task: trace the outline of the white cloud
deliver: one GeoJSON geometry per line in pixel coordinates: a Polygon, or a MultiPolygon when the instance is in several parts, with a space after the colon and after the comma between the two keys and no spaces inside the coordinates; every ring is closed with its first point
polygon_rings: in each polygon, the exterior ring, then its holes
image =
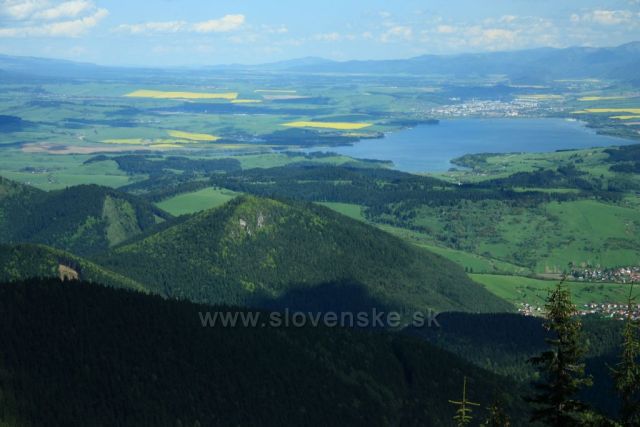
{"type": "Polygon", "coordinates": [[[187,23],[183,21],[167,21],[165,22],[151,22],[136,24],[122,24],[112,30],[115,32],[134,34],[159,33],[174,33],[182,30],[187,27],[187,23]]]}
{"type": "MultiPolygon", "coordinates": [[[[191,23],[179,20],[175,21],[148,22],[133,24],[122,24],[112,29],[113,32],[135,35],[187,32],[208,33],[221,33],[234,31],[240,29],[245,22],[245,15],[226,15],[221,18],[201,22],[191,23]]],[[[273,28],[265,29],[265,31],[272,33],[287,33],[286,27],[282,26],[273,28]]]]}
{"type": "Polygon", "coordinates": [[[245,23],[245,16],[240,14],[234,15],[226,15],[219,19],[210,20],[194,24],[193,27],[194,31],[202,33],[219,32],[227,32],[239,29],[245,23]]]}
{"type": "Polygon", "coordinates": [[[284,34],[288,33],[288,29],[285,25],[273,26],[266,25],[262,25],[261,28],[265,33],[272,34],[284,34]]]}
{"type": "Polygon", "coordinates": [[[63,18],[71,18],[76,17],[84,12],[89,10],[94,7],[91,2],[82,0],[74,0],[61,3],[53,7],[38,11],[33,15],[32,19],[43,20],[55,20],[63,18]]]}
{"type": "Polygon", "coordinates": [[[412,28],[408,26],[398,25],[394,25],[390,27],[381,35],[380,40],[381,42],[386,43],[397,41],[407,41],[411,40],[413,36],[413,32],[412,28]]]}
{"type": "Polygon", "coordinates": [[[28,18],[37,11],[46,8],[48,2],[45,0],[2,0],[0,3],[0,15],[3,15],[15,20],[24,20],[28,18]]]}
{"type": "Polygon", "coordinates": [[[422,45],[439,46],[442,51],[461,50],[483,50],[490,51],[523,48],[542,45],[551,46],[558,45],[558,29],[551,20],[539,17],[506,15],[496,18],[485,19],[475,22],[451,22],[431,21],[424,29],[419,32],[420,37],[416,38],[422,45]]]}
{"type": "Polygon", "coordinates": [[[476,38],[472,39],[472,44],[488,47],[492,50],[501,49],[507,47],[511,47],[517,39],[517,32],[510,30],[497,28],[482,29],[480,33],[476,38]]]}
{"type": "Polygon", "coordinates": [[[436,29],[437,32],[441,34],[451,34],[456,32],[456,28],[452,26],[448,25],[439,25],[436,29]]]}
{"type": "Polygon", "coordinates": [[[49,21],[67,18],[74,18],[86,12],[88,13],[96,9],[93,3],[87,0],[74,0],[52,3],[48,0],[0,0],[0,14],[16,21],[49,21]]]}
{"type": "Polygon", "coordinates": [[[342,35],[340,33],[336,32],[329,32],[331,33],[327,33],[317,34],[313,36],[313,39],[319,41],[324,41],[333,42],[338,41],[342,39],[342,35]]]}
{"type": "Polygon", "coordinates": [[[110,13],[105,9],[95,9],[92,14],[77,19],[60,21],[47,23],[30,22],[30,24],[16,27],[0,28],[0,37],[77,37],[82,35],[95,26],[110,13]]]}
{"type": "Polygon", "coordinates": [[[108,9],[98,8],[90,1],[84,0],[73,0],[61,2],[52,2],[44,0],[0,0],[0,15],[7,16],[13,21],[13,25],[0,29],[0,37],[79,37],[95,26],[109,14],[108,9]]]}
{"type": "Polygon", "coordinates": [[[625,10],[594,10],[581,16],[573,15],[571,18],[573,22],[591,22],[603,25],[618,25],[632,22],[634,19],[634,15],[632,12],[625,10]]]}
{"type": "Polygon", "coordinates": [[[511,15],[505,15],[500,18],[500,22],[505,23],[511,23],[515,22],[518,18],[517,16],[511,15]]]}
{"type": "Polygon", "coordinates": [[[55,36],[63,36],[76,37],[82,35],[89,29],[94,27],[104,18],[109,15],[107,9],[97,9],[94,14],[80,19],[53,23],[44,26],[44,30],[45,34],[55,36]]]}

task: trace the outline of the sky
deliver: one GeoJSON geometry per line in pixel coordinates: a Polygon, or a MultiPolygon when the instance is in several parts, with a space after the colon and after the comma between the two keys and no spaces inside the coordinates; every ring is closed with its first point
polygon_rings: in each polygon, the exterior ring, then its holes
{"type": "Polygon", "coordinates": [[[337,60],[406,58],[426,54],[447,54],[509,50],[538,47],[597,46],[613,46],[640,39],[640,0],[270,0],[0,0],[0,53],[59,58],[110,65],[147,66],[194,66],[238,63],[255,64],[312,56],[337,60]]]}

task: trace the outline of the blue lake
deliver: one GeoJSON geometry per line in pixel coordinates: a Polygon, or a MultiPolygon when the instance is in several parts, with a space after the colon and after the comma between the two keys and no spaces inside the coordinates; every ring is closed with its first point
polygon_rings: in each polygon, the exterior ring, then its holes
{"type": "MultiPolygon", "coordinates": [[[[575,149],[629,144],[634,142],[625,139],[599,135],[595,131],[584,126],[583,122],[542,118],[540,119],[470,119],[444,120],[436,125],[421,125],[417,127],[387,134],[385,138],[358,142],[352,146],[324,147],[319,150],[341,153],[350,157],[393,161],[396,168],[408,172],[436,172],[445,171],[452,167],[450,160],[465,154],[485,153],[534,152],[549,152],[561,149],[575,149]]],[[[305,151],[319,151],[317,147],[305,151]]]]}

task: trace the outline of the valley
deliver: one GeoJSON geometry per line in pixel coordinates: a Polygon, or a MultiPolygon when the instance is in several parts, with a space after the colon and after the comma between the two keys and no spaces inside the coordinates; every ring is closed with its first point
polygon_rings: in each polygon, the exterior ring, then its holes
{"type": "MultiPolygon", "coordinates": [[[[290,75],[290,83],[252,85],[252,80],[269,76],[256,72],[232,81],[221,72],[215,91],[202,91],[177,79],[157,90],[140,89],[126,83],[58,84],[47,81],[37,82],[26,111],[3,140],[2,176],[50,191],[80,184],[97,184],[117,188],[155,204],[163,213],[154,222],[172,215],[194,214],[216,207],[245,194],[316,202],[397,236],[406,241],[444,256],[472,274],[504,274],[519,278],[554,279],[570,265],[585,269],[603,269],[635,266],[640,258],[635,238],[638,226],[637,177],[622,170],[633,164],[634,139],[606,136],[621,120],[613,117],[602,123],[606,104],[619,113],[635,101],[634,91],[606,88],[598,81],[557,81],[554,86],[505,85],[499,82],[457,82],[458,86],[406,76],[393,81],[400,86],[386,87],[388,77],[338,77],[340,84],[326,87],[326,78],[316,75],[290,75]],[[466,107],[481,98],[530,103],[519,119],[497,116],[466,107]],[[37,114],[49,116],[54,107],[67,131],[50,130],[37,114]],[[459,102],[465,117],[452,121],[444,112],[452,99],[459,102]],[[611,160],[616,149],[591,148],[629,145],[630,161],[611,160]],[[89,106],[78,123],[74,113],[80,105],[89,106]],[[399,117],[398,112],[407,108],[415,113],[399,117]]],[[[141,229],[129,219],[109,220],[106,204],[101,215],[94,213],[89,217],[113,223],[101,250],[115,245],[141,229]],[[134,227],[127,235],[123,227],[134,227]]],[[[2,91],[5,107],[17,114],[21,112],[13,83],[7,83],[2,91]]],[[[620,303],[624,293],[613,292],[605,298],[594,291],[594,303],[620,303]]],[[[87,222],[66,238],[86,240],[87,222]]],[[[52,245],[53,239],[24,237],[12,239],[52,245]]],[[[62,249],[73,249],[73,242],[53,244],[62,249]]],[[[524,297],[515,304],[532,304],[536,301],[524,297]]]]}
{"type": "Polygon", "coordinates": [[[554,48],[455,55],[426,55],[404,60],[339,61],[307,59],[246,66],[131,68],[0,54],[0,426],[83,425],[338,425],[459,426],[453,403],[468,382],[470,398],[479,405],[473,425],[530,425],[528,415],[536,406],[526,399],[545,376],[528,361],[556,344],[551,303],[564,304],[563,319],[585,347],[578,357],[595,385],[573,394],[590,406],[586,416],[604,422],[621,416],[608,366],[618,366],[624,329],[640,319],[640,217],[640,92],[636,69],[640,45],[636,42],[609,48],[554,48]],[[204,313],[217,316],[297,316],[302,319],[374,313],[394,316],[396,322],[372,326],[333,324],[276,327],[265,322],[252,325],[206,325],[204,313]],[[514,421],[510,424],[478,424],[499,410],[514,421]],[[416,315],[436,320],[417,327],[416,315]]]}

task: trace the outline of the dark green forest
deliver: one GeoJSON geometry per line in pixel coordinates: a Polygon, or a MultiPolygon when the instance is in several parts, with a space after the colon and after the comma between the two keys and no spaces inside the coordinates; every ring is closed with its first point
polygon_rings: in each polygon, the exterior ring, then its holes
{"type": "Polygon", "coordinates": [[[145,286],[127,277],[108,270],[88,260],[61,250],[38,244],[26,244],[10,245],[0,244],[0,282],[20,281],[36,277],[43,278],[51,278],[74,279],[120,288],[135,290],[146,293],[150,292],[145,286]]]}
{"type": "Polygon", "coordinates": [[[146,201],[125,193],[97,185],[82,185],[56,191],[45,192],[0,177],[0,242],[9,243],[40,243],[66,250],[78,255],[96,254],[152,227],[159,222],[169,219],[170,215],[146,201]]]}
{"type": "Polygon", "coordinates": [[[449,426],[455,409],[446,400],[458,397],[463,377],[470,377],[469,395],[484,406],[476,411],[481,418],[493,399],[501,398],[508,412],[515,415],[526,409],[518,398],[521,388],[511,380],[483,370],[419,339],[395,334],[332,328],[242,328],[202,327],[199,312],[236,312],[244,309],[203,306],[83,283],[50,279],[0,285],[0,424],[12,426],[106,426],[319,425],[368,425],[449,426]]]}

